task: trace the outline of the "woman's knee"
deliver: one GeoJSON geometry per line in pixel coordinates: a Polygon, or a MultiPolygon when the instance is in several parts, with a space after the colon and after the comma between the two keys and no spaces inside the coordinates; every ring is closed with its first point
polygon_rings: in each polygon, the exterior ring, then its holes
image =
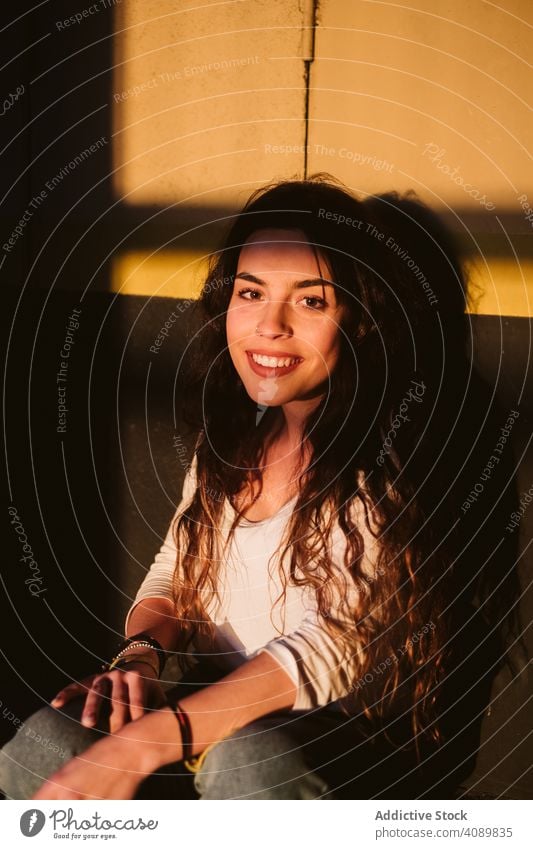
{"type": "Polygon", "coordinates": [[[207,751],[195,780],[196,789],[202,799],[315,799],[327,792],[328,786],[324,779],[307,765],[301,747],[291,734],[289,721],[282,723],[266,719],[248,724],[231,736],[219,742],[207,751]]]}
{"type": "Polygon", "coordinates": [[[101,731],[84,727],[79,720],[81,713],[81,704],[69,703],[59,711],[47,705],[29,717],[18,730],[16,734],[0,751],[0,789],[9,799],[30,799],[44,780],[60,768],[71,758],[85,749],[101,736],[101,731]]]}

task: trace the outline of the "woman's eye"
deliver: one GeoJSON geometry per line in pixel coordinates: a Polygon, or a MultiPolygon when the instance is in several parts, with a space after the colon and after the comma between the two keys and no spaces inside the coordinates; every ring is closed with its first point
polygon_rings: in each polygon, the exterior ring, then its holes
{"type": "Polygon", "coordinates": [[[316,310],[325,307],[326,303],[323,299],[317,296],[305,296],[302,300],[309,302],[315,302],[311,304],[307,303],[307,308],[316,310]]]}
{"type": "Polygon", "coordinates": [[[246,297],[247,294],[260,296],[262,294],[258,290],[254,290],[249,288],[245,288],[238,291],[238,296],[244,299],[249,300],[253,300],[257,299],[253,297],[246,297]]]}

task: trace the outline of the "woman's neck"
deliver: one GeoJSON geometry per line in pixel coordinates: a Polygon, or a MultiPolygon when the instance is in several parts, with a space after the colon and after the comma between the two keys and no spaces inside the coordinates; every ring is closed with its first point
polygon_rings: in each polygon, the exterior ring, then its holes
{"type": "Polygon", "coordinates": [[[280,441],[291,451],[299,451],[303,441],[303,435],[306,421],[313,410],[317,407],[320,402],[321,398],[311,398],[313,399],[293,401],[281,406],[281,411],[283,419],[280,431],[276,442],[280,441]]]}

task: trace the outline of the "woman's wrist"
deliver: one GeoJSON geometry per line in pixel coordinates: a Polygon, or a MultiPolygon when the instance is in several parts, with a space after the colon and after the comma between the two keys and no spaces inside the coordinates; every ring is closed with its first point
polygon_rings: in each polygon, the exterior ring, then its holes
{"type": "Polygon", "coordinates": [[[126,653],[129,653],[133,648],[137,649],[153,651],[157,655],[158,663],[158,678],[162,673],[168,657],[167,653],[159,642],[150,634],[144,631],[142,631],[134,635],[126,637],[120,646],[115,656],[115,660],[119,658],[126,653]]]}
{"type": "Polygon", "coordinates": [[[103,667],[104,671],[110,671],[133,659],[141,659],[146,662],[151,664],[154,670],[156,677],[159,678],[162,670],[161,661],[159,653],[155,648],[147,645],[140,645],[135,643],[130,646],[126,646],[119,651],[110,662],[103,667]]]}
{"type": "Polygon", "coordinates": [[[142,676],[158,681],[158,672],[150,658],[139,656],[133,656],[130,658],[125,658],[115,664],[113,668],[125,672],[129,672],[134,671],[139,672],[142,676]]]}
{"type": "Polygon", "coordinates": [[[141,718],[124,726],[117,732],[116,736],[130,743],[132,751],[135,751],[136,768],[140,771],[147,774],[155,771],[165,765],[182,760],[183,754],[181,740],[180,729],[174,713],[170,706],[165,706],[160,709],[149,711],[141,718]]]}

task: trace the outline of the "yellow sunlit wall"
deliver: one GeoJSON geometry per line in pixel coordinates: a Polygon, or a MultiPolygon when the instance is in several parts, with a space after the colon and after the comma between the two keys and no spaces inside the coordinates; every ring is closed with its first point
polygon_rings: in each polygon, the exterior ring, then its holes
{"type": "Polygon", "coordinates": [[[202,254],[191,251],[161,251],[157,252],[137,251],[130,251],[116,257],[112,271],[112,290],[121,294],[136,295],[151,295],[161,297],[188,298],[197,297],[202,287],[202,275],[207,269],[207,260],[202,254]]]}
{"type": "Polygon", "coordinates": [[[116,9],[116,62],[114,104],[115,156],[115,189],[130,203],[164,205],[184,200],[193,205],[240,203],[255,185],[301,169],[303,160],[298,150],[281,155],[271,152],[277,146],[302,146],[305,130],[305,91],[303,75],[303,16],[298,3],[275,0],[216,2],[186,5],[172,0],[146,0],[142,3],[124,3],[116,9]]]}
{"type": "Polygon", "coordinates": [[[520,208],[517,197],[526,191],[533,202],[532,110],[530,49],[533,6],[526,0],[505,3],[506,11],[482,0],[454,0],[442,4],[416,0],[405,3],[322,0],[316,39],[317,62],[313,65],[311,94],[310,171],[333,168],[338,176],[362,192],[415,189],[424,200],[436,206],[499,212],[520,208]]]}
{"type": "MultiPolygon", "coordinates": [[[[504,9],[482,0],[452,0],[444,5],[415,0],[408,5],[364,0],[323,0],[319,3],[308,103],[304,60],[310,56],[311,3],[288,3],[283,0],[202,3],[188,8],[169,0],[116,6],[116,65],[113,98],[114,120],[114,188],[126,204],[162,207],[184,204],[204,209],[206,222],[221,209],[237,210],[254,188],[282,176],[303,176],[307,158],[307,172],[328,171],[359,193],[414,189],[431,206],[452,216],[472,255],[473,278],[484,291],[475,308],[478,313],[523,316],[532,314],[533,213],[527,221],[529,203],[533,208],[532,121],[529,53],[533,8],[527,0],[509,0],[504,9]]],[[[217,245],[202,248],[124,253],[114,259],[112,283],[115,292],[195,298],[202,278],[201,257],[217,245]]]]}

